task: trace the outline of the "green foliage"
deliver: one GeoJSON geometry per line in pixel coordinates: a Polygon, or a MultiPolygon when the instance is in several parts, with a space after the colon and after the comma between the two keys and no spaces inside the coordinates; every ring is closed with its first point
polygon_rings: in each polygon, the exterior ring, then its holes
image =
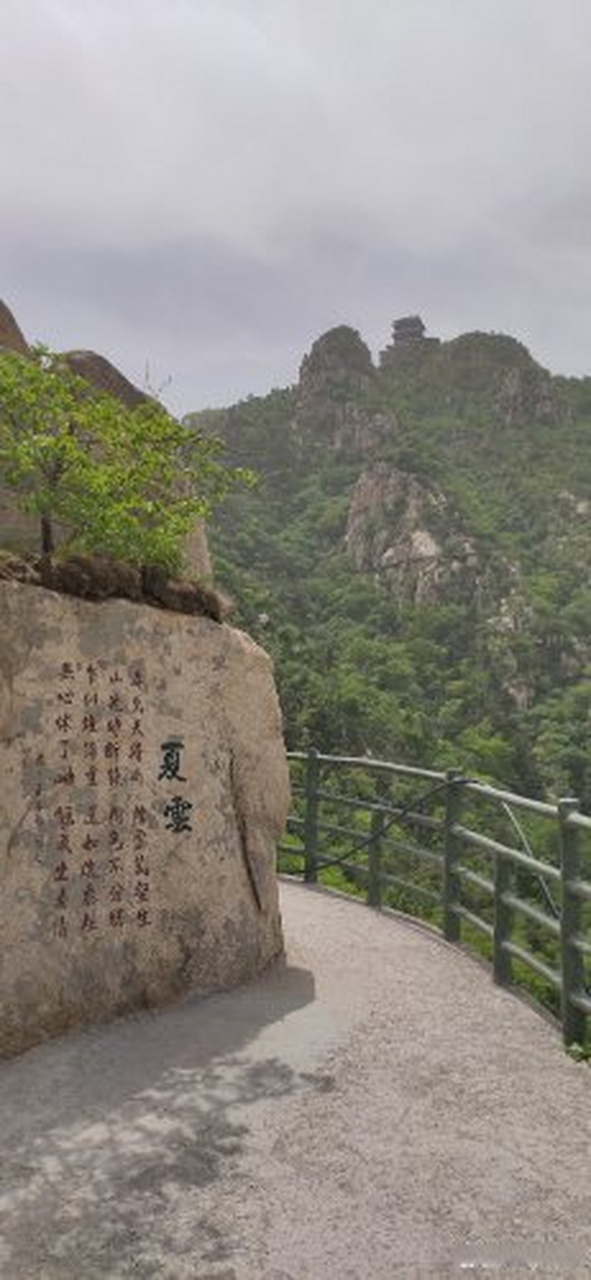
{"type": "MultiPolygon", "coordinates": [[[[439,768],[455,767],[534,795],[578,794],[584,808],[591,809],[590,723],[591,635],[591,380],[551,378],[518,342],[499,334],[470,334],[347,382],[347,404],[329,388],[347,373],[346,351],[338,367],[339,332],[312,348],[323,391],[312,401],[292,387],[212,415],[191,415],[201,431],[208,425],[225,439],[228,460],[256,468],[263,477],[257,489],[224,501],[211,533],[218,578],[238,603],[237,619],[273,654],[290,747],[313,743],[324,750],[381,755],[439,768]],[[463,544],[471,546],[476,568],[459,570],[432,601],[391,589],[386,574],[356,572],[345,543],[350,498],[359,476],[378,462],[402,471],[445,499],[427,509],[423,525],[461,566],[463,544]],[[391,423],[372,446],[357,444],[340,429],[348,417],[376,416],[391,423]]],[[[392,504],[391,525],[405,516],[392,504]]],[[[371,535],[380,539],[380,512],[371,535]]]]}
{"type": "Polygon", "coordinates": [[[571,1044],[567,1049],[568,1054],[577,1062],[587,1062],[591,1061],[591,1046],[583,1046],[579,1044],[571,1044]]]}
{"type": "Polygon", "coordinates": [[[130,411],[115,399],[96,390],[70,370],[60,358],[39,347],[30,360],[7,352],[0,355],[0,471],[4,483],[13,490],[22,510],[39,518],[43,534],[42,551],[51,556],[55,521],[67,529],[67,550],[101,553],[130,563],[159,565],[173,572],[181,568],[183,540],[197,518],[207,516],[236,479],[219,460],[220,445],[213,439],[189,432],[153,399],[130,411]]]}

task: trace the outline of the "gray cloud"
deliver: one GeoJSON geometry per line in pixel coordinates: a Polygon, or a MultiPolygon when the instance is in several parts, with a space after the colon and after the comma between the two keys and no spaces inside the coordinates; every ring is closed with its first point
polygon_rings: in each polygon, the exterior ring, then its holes
{"type": "Polygon", "coordinates": [[[566,372],[591,372],[589,107],[587,58],[591,13],[583,0],[443,0],[166,0],[2,0],[0,33],[3,62],[0,133],[3,158],[1,291],[28,333],[59,347],[94,346],[141,382],[146,359],[154,382],[172,376],[171,403],[180,411],[293,381],[303,351],[320,331],[336,323],[353,323],[374,347],[385,344],[393,316],[420,309],[433,332],[446,336],[475,327],[515,332],[547,366],[566,372]]]}

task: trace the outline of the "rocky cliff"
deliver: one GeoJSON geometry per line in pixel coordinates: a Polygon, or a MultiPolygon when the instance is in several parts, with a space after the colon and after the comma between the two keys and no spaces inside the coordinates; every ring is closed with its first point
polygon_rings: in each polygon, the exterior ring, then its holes
{"type": "Polygon", "coordinates": [[[370,397],[375,371],[369,349],[356,331],[346,326],[340,326],[329,331],[317,340],[302,361],[296,392],[295,410],[292,429],[301,442],[304,451],[326,445],[340,451],[368,452],[380,446],[395,429],[394,416],[385,412],[373,412],[363,404],[370,397]]]}
{"type": "Polygon", "coordinates": [[[345,544],[357,571],[378,575],[398,599],[418,603],[431,603],[460,596],[467,597],[476,585],[479,566],[478,554],[472,540],[458,531],[458,522],[444,494],[407,473],[383,462],[363,471],[353,490],[347,517],[345,544]]]}

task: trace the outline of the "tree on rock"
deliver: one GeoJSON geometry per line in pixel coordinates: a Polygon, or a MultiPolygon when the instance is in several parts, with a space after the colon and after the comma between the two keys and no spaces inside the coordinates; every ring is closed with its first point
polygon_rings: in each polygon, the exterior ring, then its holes
{"type": "Polygon", "coordinates": [[[198,518],[205,518],[223,495],[247,474],[225,467],[219,459],[220,442],[189,431],[155,400],[148,400],[132,409],[96,389],[72,371],[59,356],[37,347],[28,358],[9,352],[0,353],[0,480],[14,491],[20,509],[39,518],[41,555],[48,577],[55,548],[55,527],[64,530],[67,551],[100,554],[137,565],[155,565],[175,574],[182,566],[184,539],[198,518]]]}

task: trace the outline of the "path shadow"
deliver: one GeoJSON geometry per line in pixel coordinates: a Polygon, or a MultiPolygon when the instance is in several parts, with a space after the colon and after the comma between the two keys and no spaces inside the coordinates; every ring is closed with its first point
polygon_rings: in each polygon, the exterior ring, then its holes
{"type": "Polygon", "coordinates": [[[232,1254],[239,1245],[234,1201],[249,1129],[248,1114],[253,1105],[284,1098],[298,1089],[325,1089],[324,1078],[296,1071],[277,1054],[268,1055],[257,1039],[264,1029],[289,1017],[315,999],[313,974],[280,961],[260,979],[236,991],[200,999],[194,997],[163,1011],[133,1017],[40,1046],[0,1066],[0,1139],[4,1153],[0,1171],[0,1274],[14,1280],[59,1280],[128,1275],[230,1279],[232,1254]],[[220,1179],[225,1185],[229,1168],[236,1183],[228,1206],[219,1192],[220,1179]]]}

